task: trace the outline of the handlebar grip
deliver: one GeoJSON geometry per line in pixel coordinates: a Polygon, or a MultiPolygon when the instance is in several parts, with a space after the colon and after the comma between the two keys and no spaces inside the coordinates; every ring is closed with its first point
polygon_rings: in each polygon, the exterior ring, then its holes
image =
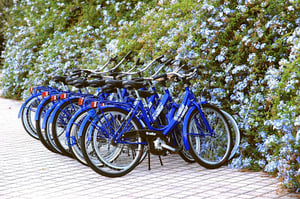
{"type": "Polygon", "coordinates": [[[109,76],[116,77],[121,74],[119,73],[121,72],[111,71],[110,71],[109,74],[109,76]]]}
{"type": "Polygon", "coordinates": [[[161,59],[165,56],[163,55],[160,56],[155,59],[155,60],[161,62],[159,63],[163,63],[161,59]]]}
{"type": "Polygon", "coordinates": [[[171,64],[173,61],[172,57],[171,59],[167,60],[165,64],[165,66],[171,65],[171,64]]]}
{"type": "Polygon", "coordinates": [[[54,76],[52,80],[56,82],[57,83],[61,82],[64,83],[65,83],[66,77],[67,76],[54,76]]]}
{"type": "MultiPolygon", "coordinates": [[[[192,72],[197,68],[193,67],[185,71],[186,74],[192,72]]],[[[198,72],[198,69],[197,70],[198,72]]]]}
{"type": "Polygon", "coordinates": [[[104,79],[103,78],[101,74],[99,74],[91,73],[89,76],[89,77],[94,78],[104,79]]]}
{"type": "Polygon", "coordinates": [[[78,69],[76,68],[72,70],[71,73],[76,73],[81,71],[81,69],[78,69]]]}
{"type": "Polygon", "coordinates": [[[110,59],[110,60],[115,62],[116,60],[117,62],[117,58],[118,56],[117,55],[111,58],[110,59]]]}
{"type": "Polygon", "coordinates": [[[68,76],[71,77],[80,76],[81,75],[81,71],[79,70],[75,71],[77,72],[73,72],[68,76]]]}
{"type": "Polygon", "coordinates": [[[132,50],[131,50],[123,57],[126,59],[132,54],[132,50]]]}
{"type": "Polygon", "coordinates": [[[140,60],[142,59],[138,58],[135,64],[138,65],[143,65],[144,63],[145,62],[140,60]]]}
{"type": "Polygon", "coordinates": [[[167,74],[160,74],[162,75],[157,75],[152,78],[155,79],[160,79],[161,78],[166,79],[167,78],[167,74]]]}
{"type": "Polygon", "coordinates": [[[93,72],[87,69],[84,69],[81,71],[87,75],[91,74],[93,72]]]}

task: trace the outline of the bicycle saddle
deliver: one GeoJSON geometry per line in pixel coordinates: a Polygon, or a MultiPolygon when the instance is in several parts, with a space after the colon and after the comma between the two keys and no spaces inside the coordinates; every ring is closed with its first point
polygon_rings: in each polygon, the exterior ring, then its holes
{"type": "Polygon", "coordinates": [[[107,85],[111,85],[113,87],[118,88],[122,88],[123,86],[122,82],[124,81],[121,80],[105,80],[105,82],[107,85]]]}
{"type": "Polygon", "coordinates": [[[102,92],[105,93],[112,93],[117,92],[116,88],[111,85],[112,84],[107,84],[102,87],[102,92]]]}
{"type": "Polygon", "coordinates": [[[102,75],[100,74],[91,73],[89,76],[89,77],[94,78],[103,79],[102,75]]]}
{"type": "Polygon", "coordinates": [[[93,87],[101,87],[105,85],[105,80],[101,79],[97,79],[93,80],[89,80],[87,81],[88,85],[88,86],[93,87]]]}
{"type": "Polygon", "coordinates": [[[66,82],[66,78],[68,77],[64,76],[54,76],[53,79],[53,81],[57,83],[61,82],[65,84],[66,82]]]}
{"type": "Polygon", "coordinates": [[[88,82],[86,80],[82,79],[78,79],[74,81],[73,82],[73,86],[77,88],[83,88],[88,86],[88,82]]]}
{"type": "Polygon", "coordinates": [[[123,84],[124,88],[129,89],[127,90],[138,89],[145,87],[146,85],[146,83],[142,81],[130,80],[125,80],[127,81],[123,81],[123,84]]]}
{"type": "Polygon", "coordinates": [[[74,84],[74,80],[75,81],[79,78],[77,77],[72,77],[68,76],[67,78],[66,76],[65,83],[69,85],[73,85],[74,84]]]}

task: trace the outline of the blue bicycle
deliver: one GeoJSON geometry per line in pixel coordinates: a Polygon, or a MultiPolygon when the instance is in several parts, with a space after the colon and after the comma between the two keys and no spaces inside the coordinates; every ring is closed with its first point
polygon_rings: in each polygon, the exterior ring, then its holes
{"type": "Polygon", "coordinates": [[[150,112],[145,101],[145,96],[141,97],[137,89],[142,88],[137,82],[123,85],[129,90],[131,86],[137,97],[132,109],[127,109],[121,106],[117,106],[105,105],[89,112],[89,116],[82,123],[80,129],[82,133],[81,140],[83,154],[90,167],[97,172],[108,177],[117,177],[125,175],[136,167],[144,153],[145,145],[151,153],[157,155],[164,155],[168,150],[175,152],[179,151],[180,147],[174,148],[168,138],[169,133],[173,132],[176,126],[183,120],[183,128],[182,137],[185,149],[189,151],[196,161],[207,168],[216,168],[222,166],[227,160],[231,152],[232,140],[231,133],[227,121],[221,111],[214,107],[205,103],[198,104],[192,92],[189,88],[189,81],[195,73],[195,72],[183,76],[175,72],[158,77],[167,80],[169,75],[173,75],[185,83],[185,97],[177,110],[171,109],[167,115],[168,121],[168,125],[154,125],[157,117],[163,109],[160,105],[153,114],[150,112]],[[96,157],[99,161],[94,161],[96,157]]]}

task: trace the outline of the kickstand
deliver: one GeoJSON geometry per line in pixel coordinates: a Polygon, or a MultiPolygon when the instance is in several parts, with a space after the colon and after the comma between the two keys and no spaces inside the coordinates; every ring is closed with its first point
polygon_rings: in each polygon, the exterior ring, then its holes
{"type": "Polygon", "coordinates": [[[161,166],[163,166],[163,163],[160,155],[159,154],[159,158],[161,166]]]}
{"type": "Polygon", "coordinates": [[[147,151],[148,155],[148,170],[151,170],[150,161],[150,151],[149,150],[147,151]]]}

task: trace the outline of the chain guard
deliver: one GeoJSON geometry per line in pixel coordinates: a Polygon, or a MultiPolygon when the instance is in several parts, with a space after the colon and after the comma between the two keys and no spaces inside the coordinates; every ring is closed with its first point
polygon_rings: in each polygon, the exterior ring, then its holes
{"type": "Polygon", "coordinates": [[[165,136],[162,132],[158,131],[153,131],[145,129],[141,129],[139,130],[126,132],[124,135],[125,138],[127,138],[138,135],[140,136],[147,141],[149,149],[149,151],[154,155],[166,155],[167,153],[167,149],[163,148],[161,145],[161,143],[169,144],[168,137],[165,136]]]}
{"type": "Polygon", "coordinates": [[[148,136],[148,140],[149,150],[152,154],[157,155],[166,155],[167,153],[167,149],[163,148],[161,145],[161,143],[165,142],[163,143],[167,144],[168,142],[168,140],[166,136],[162,134],[163,135],[156,134],[158,135],[152,136],[148,136]]]}

